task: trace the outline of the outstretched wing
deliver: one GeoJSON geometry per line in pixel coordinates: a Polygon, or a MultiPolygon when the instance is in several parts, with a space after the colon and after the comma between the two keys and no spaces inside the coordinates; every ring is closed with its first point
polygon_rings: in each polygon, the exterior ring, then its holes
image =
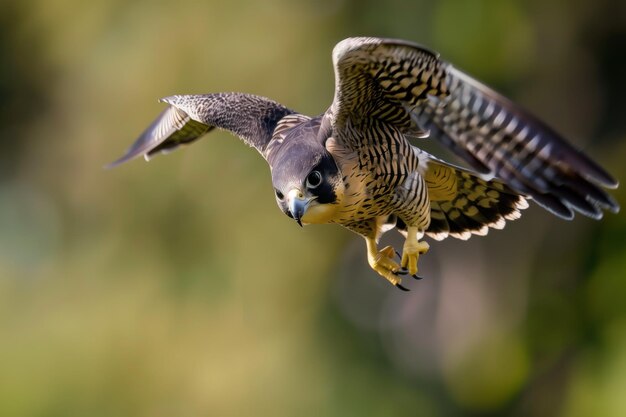
{"type": "Polygon", "coordinates": [[[173,106],[168,106],[138,138],[121,158],[107,165],[108,169],[128,161],[142,154],[147,161],[152,155],[159,153],[166,153],[173,150],[179,146],[185,144],[195,141],[209,131],[215,127],[191,119],[189,115],[183,111],[173,106]]]}
{"type": "MultiPolygon", "coordinates": [[[[335,98],[330,109],[333,127],[345,131],[373,119],[390,124],[405,132],[413,130],[426,132],[451,149],[479,172],[499,178],[517,192],[532,197],[541,205],[560,217],[571,219],[576,211],[594,218],[601,218],[604,209],[617,212],[619,205],[603,188],[615,188],[618,184],[606,171],[536,118],[509,100],[441,60],[438,55],[418,45],[404,41],[372,38],[350,38],[338,43],[333,52],[336,82],[335,98]]],[[[358,148],[361,143],[346,143],[346,145],[358,148]]],[[[362,141],[357,135],[345,135],[362,141]]]]}
{"type": "Polygon", "coordinates": [[[285,116],[294,112],[278,103],[263,97],[240,93],[219,93],[203,95],[179,95],[165,98],[160,101],[170,104],[141,135],[122,157],[106,167],[113,167],[142,155],[148,160],[153,154],[170,152],[181,145],[191,143],[216,127],[227,130],[241,138],[245,143],[263,153],[279,121],[285,116]]]}

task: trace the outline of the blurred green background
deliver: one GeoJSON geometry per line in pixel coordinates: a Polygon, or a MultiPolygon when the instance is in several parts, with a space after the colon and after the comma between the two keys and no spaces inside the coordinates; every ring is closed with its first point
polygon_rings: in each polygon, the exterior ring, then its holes
{"type": "MultiPolygon", "coordinates": [[[[406,282],[413,292],[401,293],[368,270],[362,239],[334,225],[300,228],[276,208],[267,165],[255,152],[224,132],[214,133],[197,144],[146,164],[139,160],[107,172],[101,166],[117,158],[162,108],[155,99],[172,94],[239,91],[265,95],[306,114],[320,114],[331,103],[334,84],[330,53],[335,43],[347,36],[368,35],[404,38],[427,45],[457,65],[531,109],[599,161],[620,180],[626,175],[626,3],[615,1],[333,1],[246,1],[6,0],[0,3],[0,390],[0,416],[567,416],[623,416],[626,409],[626,216],[609,214],[599,223],[578,216],[572,223],[559,220],[533,204],[518,221],[484,238],[436,243],[421,261],[422,282],[406,282]]],[[[613,194],[626,207],[626,187],[613,194]]],[[[399,238],[388,235],[384,242],[401,246],[399,238]]]]}

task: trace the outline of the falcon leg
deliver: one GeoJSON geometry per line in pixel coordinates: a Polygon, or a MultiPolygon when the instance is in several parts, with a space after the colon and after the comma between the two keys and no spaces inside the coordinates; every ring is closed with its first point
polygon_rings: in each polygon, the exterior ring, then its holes
{"type": "Polygon", "coordinates": [[[395,251],[392,246],[388,246],[379,251],[378,252],[376,240],[373,238],[366,237],[368,260],[369,264],[373,270],[386,279],[393,285],[401,289],[406,290],[405,288],[400,285],[401,279],[398,275],[401,271],[401,266],[394,261],[395,251]]]}
{"type": "Polygon", "coordinates": [[[401,265],[403,268],[407,268],[410,275],[416,275],[418,270],[417,266],[419,255],[426,253],[429,248],[429,244],[423,241],[419,241],[417,237],[418,231],[418,227],[408,227],[406,240],[403,247],[403,251],[401,265]]]}

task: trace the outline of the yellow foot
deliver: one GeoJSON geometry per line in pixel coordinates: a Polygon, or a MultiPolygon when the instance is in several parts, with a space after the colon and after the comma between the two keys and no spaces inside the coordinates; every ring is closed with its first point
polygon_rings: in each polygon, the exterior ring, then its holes
{"type": "Polygon", "coordinates": [[[419,255],[426,253],[429,248],[429,244],[426,242],[417,240],[417,228],[410,227],[407,236],[403,249],[401,264],[402,268],[407,268],[410,275],[416,275],[418,270],[417,266],[419,255]]]}
{"type": "Polygon", "coordinates": [[[388,246],[379,251],[377,249],[375,240],[371,239],[367,239],[368,255],[368,260],[370,267],[380,275],[389,281],[393,285],[403,290],[407,291],[407,289],[401,285],[401,279],[398,275],[399,273],[403,273],[400,265],[394,261],[395,251],[393,247],[388,246]]]}

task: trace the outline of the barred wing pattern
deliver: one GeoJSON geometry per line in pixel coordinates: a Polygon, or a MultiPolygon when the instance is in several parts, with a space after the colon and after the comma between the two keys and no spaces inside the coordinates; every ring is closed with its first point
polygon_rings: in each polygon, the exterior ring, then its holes
{"type": "Polygon", "coordinates": [[[415,115],[420,126],[431,131],[432,135],[461,156],[468,150],[481,165],[474,167],[491,173],[505,181],[518,192],[532,196],[539,204],[563,218],[571,219],[576,211],[593,218],[600,219],[604,208],[616,213],[618,205],[601,187],[614,188],[618,184],[606,171],[581,152],[576,149],[545,124],[506,98],[447,64],[447,84],[450,95],[439,102],[435,100],[426,102],[420,107],[415,109],[415,115]]]}
{"type": "Polygon", "coordinates": [[[526,199],[517,193],[501,181],[496,179],[484,180],[469,170],[458,167],[440,160],[415,147],[414,151],[426,163],[423,173],[430,197],[431,215],[431,222],[425,233],[436,240],[441,240],[449,236],[465,240],[474,235],[487,235],[489,228],[502,229],[506,221],[519,218],[522,210],[528,207],[526,199]]]}
{"type": "MultiPolygon", "coordinates": [[[[335,128],[341,129],[365,118],[375,118],[394,125],[403,131],[429,131],[431,137],[439,140],[481,173],[491,175],[503,181],[515,191],[530,197],[558,216],[571,219],[576,211],[593,218],[602,218],[603,210],[618,211],[620,206],[602,188],[614,188],[618,183],[598,165],[563,139],[551,129],[517,105],[453,67],[428,50],[406,41],[371,38],[351,38],[338,43],[333,52],[336,80],[335,98],[331,108],[335,128]]],[[[356,149],[364,144],[346,143],[356,149]]]]}
{"type": "Polygon", "coordinates": [[[183,144],[187,144],[199,138],[213,128],[213,127],[192,119],[189,115],[174,106],[170,106],[164,110],[133,144],[121,158],[107,165],[108,169],[114,167],[138,156],[143,155],[146,160],[149,160],[152,155],[159,153],[168,153],[183,144]]]}
{"type": "Polygon", "coordinates": [[[285,116],[295,112],[274,101],[263,97],[241,93],[218,93],[199,95],[178,95],[165,98],[160,101],[170,104],[141,135],[122,157],[106,167],[113,167],[141,155],[147,159],[158,152],[167,153],[184,144],[191,143],[216,127],[233,133],[250,146],[255,148],[263,155],[266,148],[279,121],[285,116]]]}
{"type": "MultiPolygon", "coordinates": [[[[412,136],[424,136],[425,131],[416,126],[407,107],[418,105],[430,96],[443,98],[447,96],[445,76],[436,54],[426,49],[402,40],[384,41],[373,38],[349,38],[336,45],[333,51],[333,61],[335,68],[335,95],[330,111],[335,132],[342,132],[348,124],[358,125],[370,118],[394,125],[404,132],[412,136]]],[[[358,150],[363,144],[354,142],[353,135],[342,135],[345,145],[358,150]]]]}

